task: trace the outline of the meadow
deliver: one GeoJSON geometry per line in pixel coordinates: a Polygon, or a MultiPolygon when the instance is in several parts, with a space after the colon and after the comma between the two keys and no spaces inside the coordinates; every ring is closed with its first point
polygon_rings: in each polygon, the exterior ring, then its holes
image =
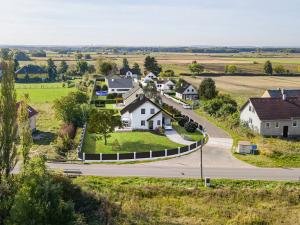
{"type": "Polygon", "coordinates": [[[275,225],[283,224],[288,225],[298,224],[300,220],[300,183],[253,181],[244,181],[212,180],[213,187],[209,188],[203,187],[203,182],[199,179],[168,179],[146,178],[132,178],[78,177],[73,182],[84,190],[105,196],[109,202],[119,208],[119,212],[110,216],[120,225],[130,224],[149,225],[197,225],[201,224],[210,225],[275,225]]]}

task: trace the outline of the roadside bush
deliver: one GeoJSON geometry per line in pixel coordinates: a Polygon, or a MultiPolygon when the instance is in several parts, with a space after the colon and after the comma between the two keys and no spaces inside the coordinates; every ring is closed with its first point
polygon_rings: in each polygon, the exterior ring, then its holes
{"type": "Polygon", "coordinates": [[[185,123],[184,127],[186,131],[190,133],[194,133],[196,130],[198,125],[197,124],[197,123],[190,121],[186,123],[185,123]]]}
{"type": "Polygon", "coordinates": [[[108,94],[106,98],[109,99],[114,99],[119,95],[116,93],[111,93],[109,94],[108,94]]]}
{"type": "Polygon", "coordinates": [[[205,102],[203,106],[204,111],[213,116],[220,117],[230,115],[236,112],[237,110],[237,104],[235,100],[230,97],[232,96],[228,95],[220,95],[215,98],[211,100],[205,102]]]}
{"type": "Polygon", "coordinates": [[[74,148],[74,143],[73,139],[71,139],[68,135],[64,135],[66,136],[58,137],[56,145],[57,151],[58,154],[64,156],[65,156],[66,153],[74,148]]]}
{"type": "Polygon", "coordinates": [[[186,126],[184,125],[190,120],[186,117],[182,117],[178,122],[178,124],[182,127],[186,126]]]}

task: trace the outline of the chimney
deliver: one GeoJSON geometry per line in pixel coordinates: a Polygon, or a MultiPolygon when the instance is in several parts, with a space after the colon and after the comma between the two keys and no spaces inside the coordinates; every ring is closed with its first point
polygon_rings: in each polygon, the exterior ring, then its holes
{"type": "Polygon", "coordinates": [[[114,82],[114,79],[112,79],[112,82],[114,82]]]}

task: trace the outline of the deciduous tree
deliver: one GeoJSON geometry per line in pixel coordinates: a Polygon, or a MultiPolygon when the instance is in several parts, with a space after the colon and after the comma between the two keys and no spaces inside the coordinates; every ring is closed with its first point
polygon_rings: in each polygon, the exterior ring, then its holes
{"type": "Polygon", "coordinates": [[[140,67],[138,63],[134,63],[132,69],[133,74],[141,75],[141,71],[140,67]]]}
{"type": "Polygon", "coordinates": [[[148,72],[151,72],[155,74],[156,75],[158,75],[162,70],[161,66],[158,64],[155,58],[155,57],[148,56],[145,58],[144,67],[148,72]]]}
{"type": "Polygon", "coordinates": [[[198,61],[193,61],[192,64],[189,65],[189,68],[192,73],[193,74],[198,75],[204,71],[204,66],[202,64],[198,63],[196,62],[198,61]]]}
{"type": "Polygon", "coordinates": [[[282,75],[280,74],[285,74],[287,72],[283,65],[276,65],[274,69],[274,72],[277,74],[282,75]]]}
{"type": "Polygon", "coordinates": [[[264,65],[264,70],[265,74],[270,75],[274,74],[273,73],[273,69],[272,64],[270,61],[266,61],[264,65]]]}
{"type": "Polygon", "coordinates": [[[100,135],[101,138],[104,138],[104,144],[107,145],[107,140],[110,136],[110,132],[111,133],[114,131],[115,127],[121,127],[122,125],[120,116],[116,114],[117,113],[113,110],[99,110],[93,109],[90,114],[89,119],[88,128],[89,132],[94,133],[100,135]]]}
{"type": "Polygon", "coordinates": [[[218,93],[216,89],[216,86],[214,80],[210,78],[204,78],[199,87],[199,96],[204,98],[207,99],[211,99],[216,97],[218,93]]]}
{"type": "Polygon", "coordinates": [[[59,74],[63,74],[67,73],[69,67],[67,63],[65,62],[67,61],[62,60],[59,66],[58,72],[59,74]]]}
{"type": "Polygon", "coordinates": [[[57,76],[57,68],[53,60],[51,59],[53,58],[49,58],[47,61],[47,70],[48,76],[50,81],[55,81],[55,80],[57,76]]]}

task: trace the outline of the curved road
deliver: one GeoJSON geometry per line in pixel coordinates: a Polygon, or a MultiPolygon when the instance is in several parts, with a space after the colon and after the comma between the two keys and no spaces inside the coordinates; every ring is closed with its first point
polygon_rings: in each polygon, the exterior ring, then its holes
{"type": "MultiPolygon", "coordinates": [[[[230,151],[232,140],[228,134],[205,119],[201,117],[191,110],[183,109],[182,106],[162,96],[163,101],[174,107],[192,119],[205,127],[206,131],[210,138],[208,142],[203,149],[203,172],[204,176],[214,178],[245,179],[268,180],[300,180],[300,169],[258,168],[245,163],[233,157],[230,151]]],[[[187,155],[167,160],[156,161],[147,163],[133,164],[123,164],[119,165],[113,164],[77,164],[55,163],[50,163],[48,164],[51,169],[79,169],[83,175],[106,176],[132,176],[151,177],[196,178],[200,178],[200,150],[187,155]]]]}

